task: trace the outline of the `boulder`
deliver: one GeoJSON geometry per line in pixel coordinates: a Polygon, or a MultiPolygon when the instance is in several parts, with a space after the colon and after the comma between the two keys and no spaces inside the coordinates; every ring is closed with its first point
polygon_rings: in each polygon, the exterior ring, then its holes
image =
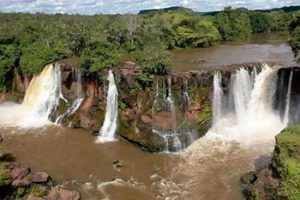
{"type": "Polygon", "coordinates": [[[52,188],[52,190],[48,193],[47,198],[47,200],[79,200],[80,198],[80,196],[78,192],[77,191],[73,191],[60,188],[52,188]]]}
{"type": "Polygon", "coordinates": [[[31,194],[25,199],[28,200],[43,200],[45,199],[41,197],[37,197],[32,194],[31,194]]]}
{"type": "Polygon", "coordinates": [[[17,167],[13,167],[11,171],[10,172],[10,176],[13,178],[11,179],[16,179],[20,180],[27,176],[28,175],[30,171],[29,168],[21,166],[17,167]]]}
{"type": "Polygon", "coordinates": [[[43,172],[35,172],[33,173],[32,174],[32,182],[35,183],[47,183],[49,179],[49,175],[47,173],[43,172]]]}
{"type": "Polygon", "coordinates": [[[11,184],[12,186],[12,187],[16,188],[22,186],[26,186],[30,185],[30,181],[26,178],[24,178],[20,180],[18,179],[13,180],[11,184]]]}
{"type": "Polygon", "coordinates": [[[152,123],[152,119],[151,118],[149,115],[142,115],[141,118],[142,122],[146,124],[151,124],[152,123]]]}

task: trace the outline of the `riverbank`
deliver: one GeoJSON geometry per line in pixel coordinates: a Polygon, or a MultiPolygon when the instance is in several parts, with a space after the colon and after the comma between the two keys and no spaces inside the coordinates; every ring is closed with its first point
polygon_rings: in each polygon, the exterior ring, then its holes
{"type": "Polygon", "coordinates": [[[80,196],[78,192],[66,189],[61,185],[54,180],[45,172],[36,171],[20,163],[15,161],[15,156],[9,153],[5,153],[6,151],[2,146],[2,139],[0,134],[0,143],[1,147],[0,154],[0,199],[6,200],[15,199],[38,200],[79,200],[80,196]]]}
{"type": "Polygon", "coordinates": [[[276,144],[272,159],[272,163],[267,167],[261,169],[256,172],[250,172],[242,177],[241,180],[244,187],[244,193],[248,200],[254,200],[266,199],[283,200],[293,200],[300,199],[300,125],[296,125],[287,128],[282,131],[276,138],[276,144]]]}

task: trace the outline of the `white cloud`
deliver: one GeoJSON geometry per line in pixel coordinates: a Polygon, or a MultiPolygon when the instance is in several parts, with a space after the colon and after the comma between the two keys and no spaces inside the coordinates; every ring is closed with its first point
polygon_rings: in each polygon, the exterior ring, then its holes
{"type": "Polygon", "coordinates": [[[87,14],[104,13],[136,13],[141,10],[174,6],[182,6],[190,8],[196,11],[204,12],[209,11],[222,10],[225,6],[240,7],[245,7],[249,9],[266,9],[270,8],[294,5],[298,5],[300,4],[299,0],[238,0],[234,1],[222,0],[108,0],[110,1],[104,0],[0,0],[0,11],[5,12],[39,12],[54,13],[58,12],[87,14]]]}

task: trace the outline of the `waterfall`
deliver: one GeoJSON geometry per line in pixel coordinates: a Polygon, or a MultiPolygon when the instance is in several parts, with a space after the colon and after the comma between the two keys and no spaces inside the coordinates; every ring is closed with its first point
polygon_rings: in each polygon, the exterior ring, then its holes
{"type": "Polygon", "coordinates": [[[285,101],[285,109],[283,123],[287,126],[289,122],[289,118],[290,106],[291,91],[292,85],[293,73],[293,69],[291,69],[290,76],[289,75],[288,89],[285,101]]]}
{"type": "Polygon", "coordinates": [[[34,127],[41,127],[47,124],[51,124],[49,118],[54,109],[55,110],[59,103],[59,99],[63,97],[60,90],[60,83],[61,71],[59,65],[48,64],[39,75],[33,77],[28,87],[22,104],[5,103],[0,105],[0,113],[2,113],[0,117],[0,121],[1,125],[6,126],[34,127]],[[11,115],[7,115],[8,112],[11,115]]]}
{"type": "Polygon", "coordinates": [[[241,122],[245,120],[246,120],[247,116],[248,106],[248,102],[250,99],[252,88],[256,76],[255,72],[254,74],[253,72],[251,77],[249,73],[245,68],[241,68],[236,71],[236,74],[233,79],[232,89],[234,100],[234,104],[237,117],[237,119],[241,122]]]}
{"type": "Polygon", "coordinates": [[[182,144],[176,129],[177,129],[176,120],[176,110],[175,103],[174,99],[172,95],[172,82],[171,77],[167,77],[167,81],[166,84],[167,86],[165,90],[164,84],[162,91],[159,87],[159,80],[157,80],[156,85],[156,93],[155,98],[153,102],[152,109],[152,132],[157,135],[163,140],[164,146],[164,153],[168,153],[171,151],[178,151],[182,149],[182,144]],[[162,121],[161,117],[165,117],[169,118],[165,120],[165,122],[162,121]],[[154,119],[156,115],[158,115],[158,119],[154,119]],[[167,125],[171,125],[171,129],[169,126],[167,125]],[[164,91],[165,93],[161,92],[164,91]]]}
{"type": "Polygon", "coordinates": [[[101,143],[106,142],[113,141],[117,138],[115,138],[115,133],[117,128],[118,110],[118,93],[117,88],[115,84],[114,76],[111,70],[110,69],[108,75],[107,80],[109,81],[109,85],[107,95],[106,106],[106,110],[104,122],[100,130],[99,135],[96,142],[101,143]]]}
{"type": "Polygon", "coordinates": [[[168,77],[167,80],[167,88],[166,103],[165,101],[166,105],[166,110],[170,112],[171,112],[172,116],[173,120],[172,118],[173,126],[173,133],[177,132],[176,131],[176,114],[175,105],[172,95],[172,82],[171,77],[168,77]]]}
{"type": "Polygon", "coordinates": [[[190,103],[190,98],[188,94],[188,85],[187,80],[184,80],[182,90],[183,106],[183,113],[186,113],[188,111],[190,103]]]}
{"type": "Polygon", "coordinates": [[[254,141],[267,141],[274,139],[274,136],[279,133],[284,126],[280,119],[279,113],[274,110],[273,106],[275,98],[278,68],[272,68],[264,64],[260,73],[255,72],[251,74],[250,72],[243,68],[236,70],[236,74],[231,76],[231,87],[229,91],[231,94],[225,96],[220,90],[221,75],[215,72],[214,79],[213,117],[214,122],[212,127],[208,133],[208,137],[211,136],[220,137],[225,141],[231,141],[233,140],[243,144],[248,144],[254,141]],[[225,109],[223,104],[221,103],[222,99],[227,100],[233,95],[234,107],[227,114],[221,114],[221,111],[225,109]]]}
{"type": "MultiPolygon", "coordinates": [[[[77,84],[76,85],[76,98],[70,106],[67,102],[68,109],[63,114],[59,115],[55,121],[56,126],[57,125],[61,125],[63,119],[72,115],[78,110],[84,99],[84,97],[82,87],[82,83],[80,70],[76,68],[73,68],[72,71],[73,80],[76,80],[77,84]]],[[[62,93],[60,92],[61,95],[59,96],[62,96],[62,93]]],[[[68,101],[66,100],[65,100],[66,102],[68,101]]],[[[60,90],[61,92],[61,87],[60,90]]]]}
{"type": "Polygon", "coordinates": [[[217,121],[221,118],[222,114],[222,99],[223,93],[221,85],[222,83],[222,76],[220,72],[216,72],[214,73],[213,82],[213,89],[214,87],[213,94],[213,126],[215,126],[217,121]]]}

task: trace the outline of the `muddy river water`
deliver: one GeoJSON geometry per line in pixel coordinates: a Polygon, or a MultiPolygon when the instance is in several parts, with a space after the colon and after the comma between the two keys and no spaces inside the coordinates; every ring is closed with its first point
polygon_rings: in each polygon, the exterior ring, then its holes
{"type": "Polygon", "coordinates": [[[5,141],[6,149],[15,155],[16,160],[37,170],[48,172],[53,178],[63,183],[66,187],[77,189],[81,194],[83,199],[139,200],[144,199],[214,199],[230,199],[235,200],[242,199],[239,183],[239,179],[241,174],[267,164],[269,160],[273,145],[246,148],[242,148],[237,144],[226,144],[217,140],[209,140],[205,138],[198,140],[185,151],[175,154],[153,154],[145,152],[133,145],[121,140],[112,143],[96,144],[95,139],[90,133],[80,130],[73,130],[66,128],[52,126],[43,129],[33,130],[1,130],[7,133],[11,131],[19,134],[11,134],[5,141]],[[121,166],[113,165],[117,160],[121,166]]]}
{"type": "Polygon", "coordinates": [[[289,45],[287,41],[289,40],[288,35],[281,33],[275,34],[256,34],[251,37],[247,41],[239,42],[226,42],[220,45],[214,47],[208,48],[182,49],[171,51],[171,59],[173,68],[179,71],[191,70],[195,70],[200,68],[209,67],[238,64],[244,63],[263,62],[270,62],[279,64],[285,66],[292,66],[296,64],[293,58],[293,54],[289,45]]]}

